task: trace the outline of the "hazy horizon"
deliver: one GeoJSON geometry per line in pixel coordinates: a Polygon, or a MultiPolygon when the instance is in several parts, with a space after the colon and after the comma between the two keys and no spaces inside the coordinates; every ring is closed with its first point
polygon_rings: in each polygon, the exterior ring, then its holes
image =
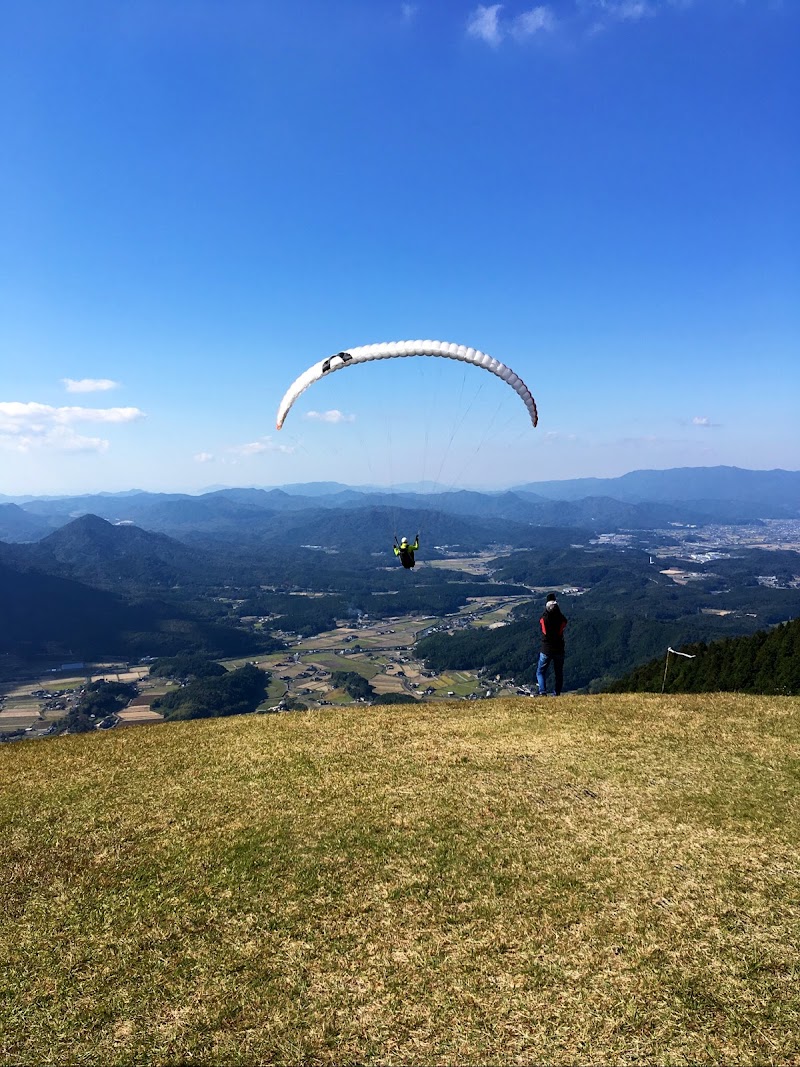
{"type": "Polygon", "coordinates": [[[245,483],[213,484],[191,489],[176,487],[155,490],[139,486],[116,490],[100,489],[89,489],[76,492],[33,493],[27,492],[12,494],[0,492],[0,501],[101,495],[116,496],[133,495],[139,493],[156,493],[197,496],[229,490],[250,490],[269,491],[279,489],[338,484],[347,489],[366,493],[371,492],[399,493],[406,492],[426,493],[454,492],[464,490],[487,494],[508,492],[527,484],[569,482],[589,480],[610,481],[635,473],[660,473],[669,471],[731,469],[755,473],[800,473],[800,469],[796,470],[780,467],[765,468],[741,467],[721,465],[698,465],[694,467],[636,468],[620,475],[608,476],[585,475],[573,478],[531,479],[527,482],[513,482],[495,487],[483,485],[454,486],[441,483],[406,482],[395,484],[361,484],[345,482],[340,479],[310,479],[305,482],[289,482],[269,484],[245,483]]]}

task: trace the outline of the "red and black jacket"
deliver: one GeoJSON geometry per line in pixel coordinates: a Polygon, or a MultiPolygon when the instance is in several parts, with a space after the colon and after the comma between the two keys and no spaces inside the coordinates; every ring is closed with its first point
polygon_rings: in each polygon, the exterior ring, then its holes
{"type": "Polygon", "coordinates": [[[564,633],[568,621],[554,601],[552,608],[546,609],[540,619],[541,641],[541,651],[548,655],[563,655],[565,650],[564,633]]]}

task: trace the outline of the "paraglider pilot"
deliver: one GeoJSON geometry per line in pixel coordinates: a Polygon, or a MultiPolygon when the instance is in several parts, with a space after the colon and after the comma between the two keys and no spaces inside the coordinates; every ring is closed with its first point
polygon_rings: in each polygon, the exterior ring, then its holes
{"type": "Polygon", "coordinates": [[[399,557],[404,568],[411,569],[415,567],[415,561],[414,552],[419,549],[419,534],[417,534],[414,543],[410,544],[405,536],[401,538],[399,546],[396,539],[393,548],[394,554],[399,557]]]}

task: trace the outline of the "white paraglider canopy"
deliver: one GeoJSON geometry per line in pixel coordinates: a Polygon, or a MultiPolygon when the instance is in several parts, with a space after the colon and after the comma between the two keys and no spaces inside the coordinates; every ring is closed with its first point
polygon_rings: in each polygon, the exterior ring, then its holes
{"type": "Polygon", "coordinates": [[[535,401],[529,389],[519,376],[507,365],[476,349],[452,343],[427,340],[410,340],[366,345],[339,352],[315,364],[299,376],[289,387],[280,403],[277,414],[277,430],[281,429],[290,409],[301,394],[317,381],[331,373],[346,367],[377,360],[416,356],[440,357],[455,360],[482,368],[495,375],[513,388],[525,404],[534,428],[538,422],[538,414],[535,401]]]}

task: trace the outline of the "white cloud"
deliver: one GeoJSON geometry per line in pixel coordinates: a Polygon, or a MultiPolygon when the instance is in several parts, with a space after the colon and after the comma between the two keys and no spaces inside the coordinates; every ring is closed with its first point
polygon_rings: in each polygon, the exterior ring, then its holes
{"type": "Polygon", "coordinates": [[[591,11],[600,13],[601,21],[596,24],[596,28],[602,28],[603,24],[602,19],[618,21],[638,21],[647,17],[654,16],[657,12],[656,6],[649,0],[590,0],[588,7],[591,11]]]}
{"type": "Polygon", "coordinates": [[[643,18],[650,17],[656,13],[655,7],[650,3],[645,0],[620,0],[613,7],[611,14],[616,18],[623,21],[637,21],[643,18]]]}
{"type": "Polygon", "coordinates": [[[20,432],[27,427],[40,427],[48,425],[67,425],[79,422],[99,422],[114,423],[129,422],[145,417],[142,411],[133,407],[98,409],[73,406],[55,407],[34,402],[0,402],[0,430],[7,432],[20,432]]]}
{"type": "Polygon", "coordinates": [[[268,452],[277,452],[285,454],[292,454],[295,450],[293,446],[286,445],[275,443],[271,437],[267,436],[251,442],[236,446],[232,446],[227,450],[232,454],[243,457],[248,457],[268,452]]]}
{"type": "Polygon", "coordinates": [[[332,409],[324,412],[310,411],[305,414],[305,418],[314,421],[319,421],[332,424],[338,424],[344,422],[351,423],[355,421],[355,416],[345,414],[337,409],[332,409]]]}
{"type": "Polygon", "coordinates": [[[143,412],[133,407],[98,409],[79,407],[55,407],[34,402],[0,402],[0,446],[21,452],[27,452],[34,448],[49,448],[59,451],[106,451],[110,445],[105,439],[81,436],[73,427],[79,423],[94,423],[117,424],[131,422],[145,417],[143,412]]]}
{"type": "MultiPolygon", "coordinates": [[[[86,437],[75,432],[71,427],[59,426],[54,428],[48,436],[48,445],[64,452],[91,452],[104,453],[109,450],[110,444],[108,440],[95,437],[86,437]]],[[[33,440],[27,448],[20,449],[27,452],[30,447],[40,443],[33,440]]]]}
{"type": "Polygon", "coordinates": [[[691,421],[691,425],[706,428],[712,428],[721,425],[713,422],[708,416],[694,416],[691,421]]]}
{"type": "Polygon", "coordinates": [[[418,11],[418,5],[411,3],[401,3],[401,10],[403,21],[409,22],[413,21],[418,11]]]}
{"type": "Polygon", "coordinates": [[[269,441],[261,440],[248,443],[238,446],[232,446],[230,451],[238,455],[245,456],[249,456],[259,454],[269,450],[269,441]]]}
{"type": "Polygon", "coordinates": [[[201,463],[206,463],[212,461],[214,458],[214,454],[207,452],[199,452],[193,457],[196,462],[201,463]]]}
{"type": "Polygon", "coordinates": [[[550,9],[544,6],[538,6],[517,16],[514,20],[512,26],[512,32],[519,39],[530,37],[541,31],[551,31],[555,28],[556,20],[550,9]]]}
{"type": "Polygon", "coordinates": [[[469,35],[481,40],[492,46],[498,46],[503,36],[499,21],[499,14],[502,8],[502,3],[488,6],[480,5],[469,17],[466,28],[469,35]]]}
{"type": "Polygon", "coordinates": [[[550,443],[566,441],[577,441],[577,435],[572,433],[565,433],[558,431],[546,431],[543,436],[545,442],[550,443]]]}
{"type": "Polygon", "coordinates": [[[501,17],[502,3],[489,6],[481,5],[469,16],[466,33],[494,47],[498,46],[504,38],[510,35],[520,41],[530,38],[538,33],[552,31],[556,25],[556,19],[551,9],[544,5],[539,5],[505,20],[501,17]]]}
{"type": "Polygon", "coordinates": [[[65,407],[56,409],[58,421],[66,423],[85,421],[89,422],[112,423],[125,423],[138,420],[147,416],[140,409],[133,407],[119,407],[103,409],[94,409],[78,407],[65,407]]]}
{"type": "Polygon", "coordinates": [[[77,380],[69,378],[62,378],[61,381],[67,392],[74,393],[84,393],[106,391],[113,389],[118,388],[120,383],[109,379],[89,379],[89,378],[77,380]]]}
{"type": "MultiPolygon", "coordinates": [[[[557,16],[553,4],[538,4],[526,10],[515,11],[517,4],[512,2],[510,11],[507,4],[479,4],[467,18],[466,34],[496,48],[509,39],[522,43],[536,36],[552,32],[559,28],[568,33],[586,33],[590,36],[608,31],[614,25],[638,23],[670,11],[687,13],[700,8],[703,0],[566,0],[559,6],[557,16]]],[[[761,3],[776,11],[783,0],[728,0],[732,4],[761,3]]]]}

